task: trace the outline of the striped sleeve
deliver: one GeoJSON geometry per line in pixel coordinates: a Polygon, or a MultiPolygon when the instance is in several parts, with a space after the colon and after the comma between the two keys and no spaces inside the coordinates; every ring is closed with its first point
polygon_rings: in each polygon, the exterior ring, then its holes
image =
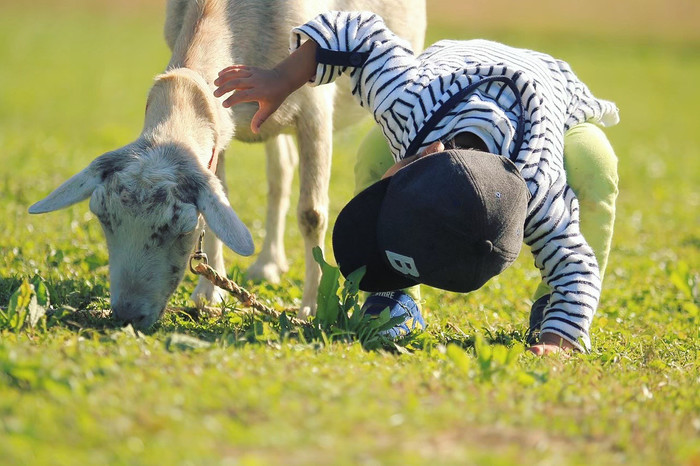
{"type": "Polygon", "coordinates": [[[579,230],[579,208],[577,199],[561,172],[560,176],[555,179],[542,202],[528,218],[525,231],[525,242],[530,246],[535,259],[536,266],[540,269],[544,281],[552,290],[550,301],[544,311],[541,333],[553,333],[569,341],[581,350],[590,350],[589,329],[598,304],[601,288],[598,265],[594,253],[579,230]]]}
{"type": "Polygon", "coordinates": [[[530,246],[543,279],[553,291],[544,312],[541,332],[555,334],[569,341],[582,350],[590,350],[589,329],[598,305],[601,289],[599,269],[594,253],[580,231],[578,199],[567,183],[563,160],[563,133],[571,127],[585,121],[592,121],[606,126],[616,124],[619,120],[618,110],[614,103],[595,98],[586,85],[577,78],[567,63],[536,52],[526,52],[538,59],[533,62],[541,64],[538,80],[540,90],[543,94],[542,104],[543,114],[542,125],[533,125],[533,135],[540,135],[540,141],[530,140],[530,149],[537,148],[540,158],[529,156],[532,165],[524,164],[522,172],[531,188],[532,196],[525,232],[525,241],[530,246]]]}
{"type": "MultiPolygon", "coordinates": [[[[290,47],[292,51],[299,47],[305,40],[309,39],[315,41],[321,49],[333,52],[352,52],[363,53],[372,51],[375,45],[390,42],[394,43],[403,42],[387,28],[380,16],[370,12],[349,12],[331,11],[320,15],[303,25],[292,30],[290,47]]],[[[347,71],[348,66],[334,64],[318,63],[316,76],[313,84],[317,85],[330,83],[347,71]]],[[[357,63],[358,68],[363,63],[357,63]]]]}
{"type": "Polygon", "coordinates": [[[561,60],[555,60],[558,72],[566,82],[566,91],[571,97],[565,110],[565,112],[568,117],[565,124],[565,130],[585,121],[590,121],[603,126],[607,127],[616,125],[620,121],[618,109],[614,102],[596,98],[591,92],[586,84],[579,80],[572,70],[569,64],[561,60]]]}
{"type": "Polygon", "coordinates": [[[332,82],[345,73],[351,74],[352,92],[364,107],[371,109],[379,122],[381,113],[394,103],[399,96],[394,90],[403,91],[403,84],[411,81],[411,72],[415,69],[416,61],[409,43],[397,36],[387,28],[381,17],[371,12],[342,12],[332,11],[320,15],[303,25],[292,30],[291,45],[292,50],[296,49],[306,40],[314,40],[324,51],[363,54],[367,59],[355,66],[340,64],[318,63],[313,85],[319,85],[332,82]]]}

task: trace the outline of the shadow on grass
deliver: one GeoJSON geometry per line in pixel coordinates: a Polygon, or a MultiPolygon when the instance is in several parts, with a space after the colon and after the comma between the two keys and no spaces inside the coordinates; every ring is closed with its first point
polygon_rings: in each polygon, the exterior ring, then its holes
{"type": "MultiPolygon", "coordinates": [[[[227,344],[240,345],[261,342],[280,341],[286,336],[276,323],[229,306],[202,312],[193,307],[169,307],[155,325],[148,329],[138,331],[139,333],[157,338],[166,337],[171,334],[186,334],[208,342],[223,341],[227,344]]],[[[114,317],[110,307],[107,285],[99,283],[93,284],[89,279],[41,280],[48,292],[49,302],[45,316],[46,330],[62,328],[77,333],[88,332],[106,335],[125,328],[125,324],[114,317]]],[[[14,293],[18,291],[24,282],[35,280],[25,276],[16,275],[0,277],[0,310],[7,311],[14,293]]]]}
{"type": "MultiPolygon", "coordinates": [[[[208,345],[219,345],[232,348],[240,348],[251,345],[275,346],[287,342],[322,346],[330,341],[341,344],[354,342],[358,337],[339,338],[330,335],[320,336],[319,331],[286,325],[275,319],[242,310],[223,308],[216,312],[203,313],[192,307],[169,307],[163,316],[150,329],[138,331],[141,334],[168,341],[174,336],[188,336],[208,345]]],[[[444,328],[432,329],[411,334],[393,342],[389,339],[374,347],[365,347],[367,351],[379,350],[395,353],[419,351],[438,345],[455,345],[472,353],[476,348],[476,333],[468,334],[449,324],[444,328]]],[[[107,310],[79,310],[54,316],[51,326],[58,325],[76,332],[92,331],[105,335],[124,328],[124,324],[113,317],[111,311],[107,310]]],[[[523,345],[525,341],[525,331],[517,330],[508,331],[500,330],[493,332],[487,328],[479,332],[483,342],[490,346],[500,345],[508,347],[523,345]]],[[[194,342],[195,348],[200,343],[194,342]]]]}
{"type": "MultiPolygon", "coordinates": [[[[294,326],[286,319],[282,320],[240,309],[230,303],[218,308],[209,308],[208,312],[201,312],[193,307],[168,307],[164,314],[153,327],[137,332],[144,335],[167,340],[173,335],[185,335],[209,344],[218,344],[229,347],[242,347],[248,345],[277,345],[284,342],[293,342],[322,345],[331,341],[349,343],[358,339],[357,335],[338,336],[325,334],[317,328],[303,328],[294,326]]],[[[45,281],[51,297],[51,306],[46,315],[46,329],[50,332],[52,328],[62,328],[76,333],[93,332],[102,335],[109,335],[124,328],[125,324],[114,317],[109,306],[109,298],[106,288],[101,285],[93,285],[87,280],[71,280],[45,281]]],[[[393,342],[389,340],[365,349],[371,350],[376,349],[392,352],[399,352],[420,350],[437,345],[455,345],[471,352],[475,348],[476,332],[467,332],[448,322],[443,328],[430,328],[423,332],[413,334],[393,342]]],[[[524,343],[525,332],[518,330],[509,331],[484,329],[479,333],[487,345],[501,345],[509,347],[524,343]]],[[[0,308],[6,309],[12,295],[26,279],[18,276],[0,277],[0,308]]]]}
{"type": "MultiPolygon", "coordinates": [[[[439,342],[444,345],[454,344],[466,350],[474,350],[476,343],[476,333],[466,333],[454,324],[448,323],[446,327],[440,331],[436,335],[439,342]]],[[[525,344],[526,340],[526,329],[521,330],[519,329],[508,331],[500,329],[495,332],[489,329],[483,329],[482,337],[484,342],[491,346],[496,345],[500,345],[510,347],[521,344],[525,344]]]]}
{"type": "Polygon", "coordinates": [[[80,309],[64,308],[53,309],[48,315],[48,329],[59,327],[78,333],[91,332],[104,336],[123,330],[169,342],[173,336],[186,336],[197,340],[201,343],[238,347],[253,344],[268,344],[282,341],[282,333],[274,322],[269,322],[246,313],[221,312],[216,313],[204,313],[193,307],[168,307],[162,317],[151,328],[135,330],[129,328],[130,326],[115,318],[109,308],[97,309],[80,309]]]}
{"type": "Polygon", "coordinates": [[[0,307],[7,307],[10,299],[14,291],[18,289],[23,280],[22,278],[15,276],[10,277],[0,277],[0,307]]]}
{"type": "MultiPolygon", "coordinates": [[[[41,278],[48,290],[51,303],[56,308],[65,306],[77,309],[98,309],[108,307],[104,305],[109,301],[109,297],[107,286],[101,283],[94,283],[89,279],[71,279],[59,280],[45,279],[41,278]]],[[[19,288],[23,281],[29,279],[31,282],[34,278],[15,275],[7,277],[0,277],[0,306],[6,307],[13,293],[19,288]]]]}

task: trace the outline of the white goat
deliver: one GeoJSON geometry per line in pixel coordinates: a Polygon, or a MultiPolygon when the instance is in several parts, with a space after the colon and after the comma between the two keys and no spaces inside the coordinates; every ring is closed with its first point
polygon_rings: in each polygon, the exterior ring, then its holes
{"type": "MultiPolygon", "coordinates": [[[[233,63],[270,67],[288,55],[288,39],[291,28],[307,21],[323,10],[371,10],[383,16],[393,30],[411,41],[417,51],[422,48],[425,25],[425,0],[168,0],[164,35],[173,54],[165,72],[156,78],[147,100],[144,130],[135,142],[103,155],[28,210],[33,214],[58,210],[90,197],[90,209],[101,222],[109,249],[111,304],[116,317],[143,329],[157,321],[182,277],[204,219],[213,235],[205,236],[204,251],[215,269],[225,275],[221,241],[240,255],[250,255],[255,251],[251,235],[227,202],[223,154],[232,137],[247,142],[265,141],[269,190],[266,236],[259,256],[248,275],[274,282],[287,267],[283,244],[284,224],[294,167],[299,159],[300,187],[298,222],[305,241],[306,276],[300,312],[303,318],[314,312],[320,272],[312,257],[313,246],[322,245],[328,222],[328,190],[334,115],[342,113],[347,122],[357,121],[362,113],[348,110],[359,106],[351,104],[348,89],[336,93],[335,85],[300,89],[263,125],[258,136],[250,132],[250,120],[256,109],[256,104],[245,104],[226,111],[213,96],[213,82],[219,70],[233,63]],[[334,112],[334,101],[345,100],[343,112],[334,112]],[[296,133],[299,150],[298,155],[290,133],[296,133]]],[[[201,277],[192,297],[198,306],[221,301],[223,292],[201,277]]]]}

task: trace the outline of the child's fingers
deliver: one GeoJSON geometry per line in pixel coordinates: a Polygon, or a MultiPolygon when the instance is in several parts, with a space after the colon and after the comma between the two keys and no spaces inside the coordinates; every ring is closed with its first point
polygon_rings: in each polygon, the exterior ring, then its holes
{"type": "Polygon", "coordinates": [[[442,141],[437,141],[433,143],[432,143],[419,154],[418,158],[438,152],[442,152],[446,149],[442,141]]]}
{"type": "Polygon", "coordinates": [[[569,358],[570,354],[565,349],[555,345],[540,344],[532,346],[527,350],[537,356],[555,355],[553,354],[560,355],[564,358],[569,358]]]}
{"type": "Polygon", "coordinates": [[[246,71],[250,69],[248,66],[244,65],[232,65],[225,68],[218,72],[219,77],[220,76],[227,73],[234,72],[246,71]]]}
{"type": "Polygon", "coordinates": [[[250,78],[253,74],[252,70],[251,70],[246,67],[230,67],[220,71],[218,77],[214,80],[214,84],[218,86],[227,82],[237,79],[250,78]]]}
{"type": "Polygon", "coordinates": [[[236,90],[233,94],[223,101],[222,105],[227,108],[231,107],[237,104],[245,102],[256,102],[260,100],[254,93],[249,90],[236,90]]]}
{"type": "Polygon", "coordinates": [[[228,108],[244,102],[257,102],[260,107],[251,120],[251,129],[254,133],[258,133],[261,126],[267,119],[280,105],[284,98],[277,99],[278,92],[275,79],[277,75],[275,71],[241,65],[232,65],[221,70],[214,83],[217,87],[214,91],[214,96],[219,97],[232,92],[222,103],[223,107],[228,108]]]}
{"type": "Polygon", "coordinates": [[[251,129],[253,133],[258,134],[260,129],[260,126],[267,120],[270,115],[272,115],[277,108],[273,106],[260,104],[260,107],[251,120],[251,129]]]}
{"type": "Polygon", "coordinates": [[[214,92],[214,96],[219,97],[229,92],[249,89],[253,86],[249,81],[244,78],[237,78],[226,81],[216,82],[214,84],[218,86],[214,92]]]}

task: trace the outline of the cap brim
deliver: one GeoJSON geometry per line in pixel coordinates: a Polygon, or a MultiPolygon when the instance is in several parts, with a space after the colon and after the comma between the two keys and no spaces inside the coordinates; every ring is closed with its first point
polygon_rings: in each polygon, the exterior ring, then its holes
{"type": "Polygon", "coordinates": [[[377,228],[378,216],[392,177],[382,180],[372,185],[353,198],[340,212],[335,222],[332,237],[335,258],[341,272],[345,276],[366,265],[366,272],[360,283],[359,288],[364,291],[376,292],[381,291],[390,291],[410,287],[418,283],[397,273],[386,262],[383,252],[377,248],[377,228]]]}

